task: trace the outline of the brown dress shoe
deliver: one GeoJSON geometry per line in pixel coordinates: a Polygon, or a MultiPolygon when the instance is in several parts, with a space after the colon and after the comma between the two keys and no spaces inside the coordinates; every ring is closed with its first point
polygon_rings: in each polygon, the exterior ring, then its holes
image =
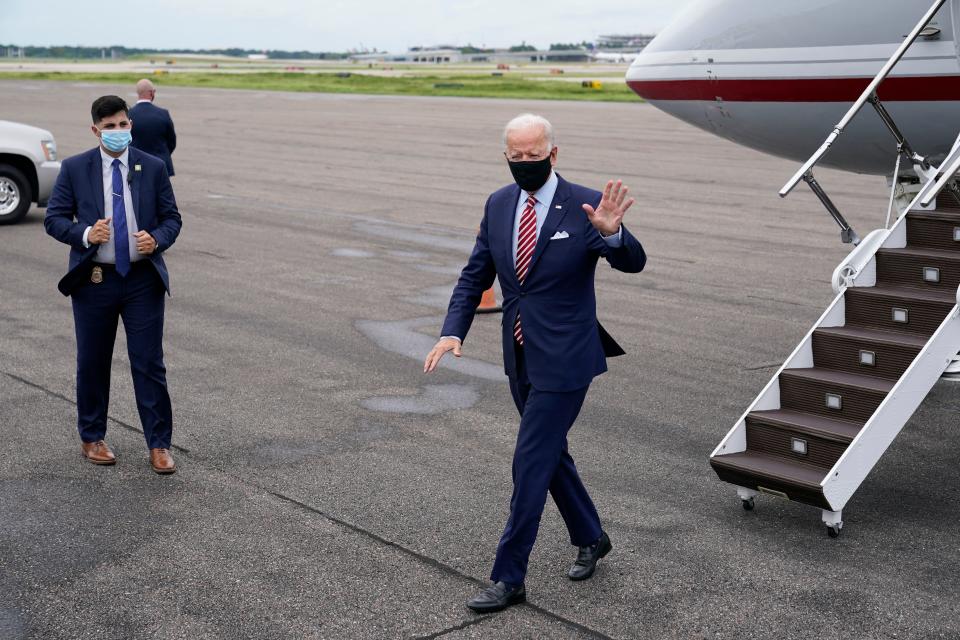
{"type": "Polygon", "coordinates": [[[81,442],[81,450],[82,454],[89,462],[99,465],[112,465],[116,463],[116,457],[109,447],[102,439],[98,441],[89,443],[85,442],[81,442]]]}
{"type": "Polygon", "coordinates": [[[173,474],[176,470],[176,465],[168,449],[162,448],[154,448],[150,450],[150,463],[154,471],[159,474],[173,474]]]}

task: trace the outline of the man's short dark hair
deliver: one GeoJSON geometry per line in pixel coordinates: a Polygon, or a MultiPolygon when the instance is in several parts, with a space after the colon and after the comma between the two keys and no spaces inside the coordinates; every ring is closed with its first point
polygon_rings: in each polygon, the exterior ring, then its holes
{"type": "Polygon", "coordinates": [[[105,118],[112,116],[120,112],[128,113],[128,107],[126,102],[118,96],[114,95],[107,95],[99,98],[94,101],[91,108],[91,113],[94,124],[98,123],[105,118]]]}

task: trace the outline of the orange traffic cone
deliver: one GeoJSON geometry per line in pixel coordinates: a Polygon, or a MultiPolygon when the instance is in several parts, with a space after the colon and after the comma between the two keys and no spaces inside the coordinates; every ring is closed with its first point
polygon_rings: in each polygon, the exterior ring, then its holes
{"type": "Polygon", "coordinates": [[[480,303],[476,310],[477,314],[486,313],[496,313],[502,311],[502,307],[497,304],[495,292],[493,286],[483,293],[480,303]]]}
{"type": "MultiPolygon", "coordinates": [[[[502,312],[502,307],[497,304],[495,292],[493,286],[483,293],[480,303],[475,312],[478,314],[502,312]]],[[[480,228],[478,227],[477,232],[479,236],[480,228]]]]}

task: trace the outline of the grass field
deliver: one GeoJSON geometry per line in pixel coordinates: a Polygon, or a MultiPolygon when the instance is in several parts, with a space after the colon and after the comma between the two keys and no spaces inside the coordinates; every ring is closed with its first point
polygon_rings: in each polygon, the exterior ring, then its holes
{"type": "MultiPolygon", "coordinates": [[[[603,78],[601,88],[583,88],[580,82],[531,77],[509,72],[502,76],[484,75],[427,75],[407,77],[390,77],[344,73],[301,73],[279,72],[224,73],[190,72],[155,75],[149,77],[159,86],[176,86],[331,93],[504,98],[529,99],[606,101],[623,102],[640,100],[626,85],[621,77],[603,78]]],[[[133,84],[144,75],[133,73],[115,73],[30,72],[0,71],[0,79],[44,80],[120,84],[133,84]]]]}

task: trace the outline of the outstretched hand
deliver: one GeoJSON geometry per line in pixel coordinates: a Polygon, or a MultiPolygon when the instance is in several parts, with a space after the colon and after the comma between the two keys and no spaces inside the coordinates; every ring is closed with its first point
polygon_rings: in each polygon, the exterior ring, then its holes
{"type": "Polygon", "coordinates": [[[433,348],[427,356],[424,365],[424,372],[427,373],[434,371],[445,353],[453,351],[454,356],[459,358],[462,355],[461,342],[453,338],[442,338],[433,348]]]}
{"type": "Polygon", "coordinates": [[[618,232],[625,213],[635,203],[635,198],[626,199],[630,188],[623,185],[621,180],[614,181],[610,180],[605,186],[602,198],[596,209],[585,202],[582,206],[590,221],[600,234],[604,236],[609,236],[618,232]]]}

